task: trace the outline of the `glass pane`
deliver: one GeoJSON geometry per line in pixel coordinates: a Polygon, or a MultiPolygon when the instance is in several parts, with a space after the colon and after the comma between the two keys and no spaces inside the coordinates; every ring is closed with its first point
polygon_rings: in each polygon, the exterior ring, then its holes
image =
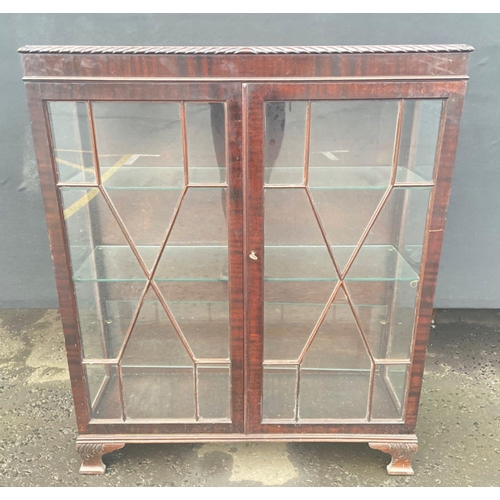
{"type": "Polygon", "coordinates": [[[179,103],[139,102],[95,102],[93,108],[98,154],[102,180],[106,186],[108,179],[121,184],[120,178],[130,179],[134,177],[134,185],[142,186],[141,179],[144,174],[148,183],[153,183],[158,179],[170,186],[183,186],[183,154],[179,103]]]}
{"type": "Polygon", "coordinates": [[[396,182],[407,182],[416,183],[433,181],[433,175],[442,108],[443,100],[405,100],[402,134],[398,161],[399,165],[396,182]]]}
{"type": "Polygon", "coordinates": [[[300,367],[299,419],[330,418],[366,418],[371,361],[342,288],[340,289],[307,352],[300,367]]]}
{"type": "Polygon", "coordinates": [[[412,281],[418,278],[430,193],[430,188],[394,188],[385,203],[362,246],[347,275],[347,279],[366,278],[407,280],[412,281]],[[369,255],[375,264],[372,270],[364,269],[369,255]]]}
{"type": "Polygon", "coordinates": [[[91,419],[122,419],[122,414],[119,393],[119,386],[117,366],[113,365],[85,365],[86,377],[87,377],[91,407],[91,419]]]}
{"type": "Polygon", "coordinates": [[[409,359],[415,318],[415,310],[422,254],[430,193],[430,188],[394,188],[377,218],[345,279],[347,288],[358,311],[363,328],[376,358],[409,359]],[[361,308],[376,307],[376,316],[361,314],[361,308]],[[354,286],[355,281],[371,281],[370,285],[364,283],[354,286]]]}
{"type": "Polygon", "coordinates": [[[377,367],[374,390],[372,413],[373,419],[400,419],[403,415],[408,369],[407,365],[382,365],[377,367]]]}
{"type": "Polygon", "coordinates": [[[195,422],[194,373],[194,369],[186,367],[170,368],[142,367],[123,367],[123,390],[126,419],[165,419],[195,422]]]}
{"type": "Polygon", "coordinates": [[[145,297],[128,343],[125,350],[122,361],[122,367],[143,366],[172,367],[192,367],[192,361],[182,342],[153,289],[150,287],[145,297]]]}
{"type": "Polygon", "coordinates": [[[50,120],[52,140],[54,150],[53,153],[60,182],[75,183],[85,182],[90,183],[95,182],[95,174],[88,117],[87,103],[80,102],[63,101],[65,102],[47,102],[48,112],[50,120]]]}
{"type": "Polygon", "coordinates": [[[265,240],[264,285],[265,302],[264,313],[264,359],[297,359],[304,345],[334,288],[337,277],[334,266],[325,244],[310,204],[304,189],[268,189],[265,193],[265,240]]]}
{"type": "Polygon", "coordinates": [[[153,289],[150,287],[146,295],[122,359],[124,401],[127,418],[170,418],[189,419],[194,418],[194,365],[188,353],[153,289]]]}
{"type": "Polygon", "coordinates": [[[178,103],[151,103],[109,102],[107,103],[94,103],[95,124],[102,183],[133,241],[148,267],[152,267],[164,238],[178,202],[184,181],[184,174],[180,128],[180,108],[178,103]]]}
{"type": "Polygon", "coordinates": [[[229,282],[227,224],[226,217],[226,188],[189,188],[180,208],[179,213],[155,274],[155,280],[158,284],[177,321],[197,356],[201,358],[229,358],[229,282]]]}
{"type": "MultiPolygon", "coordinates": [[[[385,192],[385,187],[381,189],[347,189],[311,188],[312,198],[332,248],[335,259],[340,269],[344,269],[378,206],[385,192]]],[[[370,261],[376,256],[366,254],[366,258],[370,261]]]]}
{"type": "Polygon", "coordinates": [[[392,282],[380,281],[352,281],[346,284],[358,317],[360,321],[371,352],[374,358],[384,358],[387,347],[387,333],[389,321],[387,298],[392,282]]]}
{"type": "Polygon", "coordinates": [[[387,341],[386,351],[381,353],[380,357],[400,359],[410,359],[413,334],[415,326],[415,314],[418,286],[417,281],[411,282],[398,282],[393,285],[392,293],[393,301],[388,308],[389,316],[387,326],[387,333],[386,337],[387,341]]]}
{"type": "Polygon", "coordinates": [[[230,385],[230,365],[213,365],[197,365],[198,380],[199,410],[200,419],[230,419],[230,400],[231,396],[230,385]]]}
{"type": "Polygon", "coordinates": [[[417,289],[417,282],[401,281],[364,281],[362,282],[348,282],[347,288],[356,309],[373,356],[377,359],[393,358],[400,359],[409,359],[414,324],[417,289]]]}
{"type": "Polygon", "coordinates": [[[146,190],[114,189],[107,188],[108,193],[119,215],[123,221],[134,243],[149,269],[152,268],[173,216],[181,193],[180,189],[171,190],[153,189],[146,190]]]}
{"type": "Polygon", "coordinates": [[[68,239],[78,313],[79,326],[85,359],[115,358],[118,354],[145,285],[146,278],[107,204],[97,188],[61,188],[67,237],[68,239]]]}
{"type": "Polygon", "coordinates": [[[264,170],[265,174],[265,184],[304,184],[304,160],[306,113],[307,102],[301,101],[292,102],[266,102],[266,108],[264,150],[265,158],[264,170]]]}
{"type": "MultiPolygon", "coordinates": [[[[169,307],[181,328],[196,356],[203,358],[229,358],[229,305],[228,301],[218,302],[207,300],[212,294],[216,287],[204,286],[198,283],[197,287],[202,289],[195,292],[202,300],[168,300],[169,307]]],[[[170,293],[169,298],[176,292],[181,293],[180,287],[172,288],[160,282],[159,286],[163,293],[170,293]]],[[[225,296],[229,295],[226,286],[225,296]]],[[[192,294],[189,298],[194,299],[192,294]]]]}
{"type": "Polygon", "coordinates": [[[325,370],[301,369],[300,382],[299,413],[299,421],[321,419],[366,419],[370,371],[325,370]]]}
{"type": "Polygon", "coordinates": [[[393,159],[398,108],[398,100],[376,100],[348,101],[313,101],[311,112],[311,137],[309,167],[309,178],[312,186],[324,185],[327,178],[332,180],[326,183],[340,184],[339,179],[345,176],[349,179],[348,185],[358,186],[371,185],[388,185],[393,159]]]}
{"type": "Polygon", "coordinates": [[[69,243],[74,280],[91,281],[121,280],[130,281],[145,281],[146,277],[125,238],[117,222],[101,194],[98,188],[62,188],[61,191],[67,235],[69,243]]]}
{"type": "Polygon", "coordinates": [[[273,282],[265,285],[266,289],[264,309],[265,323],[264,352],[264,360],[297,360],[306,342],[321,314],[332,291],[330,284],[320,284],[319,287],[315,284],[315,288],[320,288],[316,293],[323,302],[315,302],[306,303],[301,300],[307,300],[303,282],[295,282],[292,287],[288,282],[286,288],[282,284],[273,282]],[[288,302],[284,302],[280,296],[286,295],[288,302]]]}
{"type": "Polygon", "coordinates": [[[263,400],[262,419],[295,420],[296,395],[297,381],[297,366],[264,366],[263,377],[263,400]]]}
{"type": "Polygon", "coordinates": [[[225,107],[223,103],[192,103],[185,103],[186,113],[186,123],[188,154],[189,178],[189,184],[224,183],[226,178],[226,162],[225,107]]]}
{"type": "MultiPolygon", "coordinates": [[[[394,359],[409,360],[412,340],[421,261],[431,188],[391,186],[400,100],[339,101],[311,101],[311,122],[308,179],[308,189],[265,189],[264,331],[264,373],[263,418],[297,419],[303,421],[322,419],[366,419],[373,356],[375,360],[394,359]],[[338,279],[327,245],[332,253],[354,307],[354,314],[341,288],[319,327],[318,322],[338,279]],[[292,363],[300,359],[299,381],[294,383],[292,363]],[[295,415],[294,402],[299,387],[299,414],[295,415]],[[284,368],[273,360],[287,363],[284,368]],[[312,342],[304,353],[309,338],[312,342]]],[[[401,146],[396,173],[398,182],[418,183],[431,181],[442,101],[406,101],[401,146]]],[[[374,390],[374,412],[382,412],[378,408],[392,408],[392,417],[387,410],[384,418],[400,418],[400,407],[394,406],[394,393],[401,392],[402,383],[392,367],[377,369],[374,390]],[[382,371],[387,374],[387,380],[396,377],[395,388],[388,392],[381,376],[382,371]]],[[[273,116],[276,133],[281,133],[280,145],[274,149],[274,162],[279,163],[287,131],[284,111],[273,116]]],[[[277,180],[265,178],[263,183],[297,184],[292,168],[277,180]]],[[[270,105],[286,108],[287,103],[268,103],[265,121],[271,123],[270,105]]],[[[297,122],[294,138],[296,148],[303,147],[297,122]]],[[[292,106],[300,104],[305,111],[307,104],[294,102],[292,106]]],[[[301,157],[297,148],[294,159],[301,157]]],[[[270,162],[266,151],[266,168],[270,162]]]]}
{"type": "Polygon", "coordinates": [[[311,134],[309,180],[312,196],[330,243],[334,246],[334,254],[339,266],[343,270],[390,183],[394,151],[398,106],[398,100],[375,100],[371,101],[312,101],[311,134]]]}
{"type": "Polygon", "coordinates": [[[108,357],[106,337],[104,333],[104,325],[102,324],[101,307],[100,294],[96,287],[97,283],[89,282],[77,282],[74,283],[75,294],[78,308],[78,319],[83,351],[83,357],[89,359],[100,359],[108,357]]]}
{"type": "Polygon", "coordinates": [[[125,337],[129,329],[134,314],[138,306],[140,296],[144,288],[144,284],[139,282],[85,281],[75,280],[74,284],[78,310],[79,328],[83,345],[84,359],[90,359],[109,358],[114,359],[118,356],[125,337]]]}
{"type": "Polygon", "coordinates": [[[301,368],[322,369],[346,369],[369,370],[371,366],[370,360],[354,317],[343,290],[339,289],[336,296],[325,317],[312,343],[309,347],[301,364],[301,368]]]}
{"type": "Polygon", "coordinates": [[[399,189],[395,190],[395,194],[403,199],[403,205],[400,209],[401,230],[401,234],[398,241],[399,245],[398,250],[415,273],[419,276],[422,258],[422,254],[430,199],[431,189],[421,188],[405,189],[399,189]]]}

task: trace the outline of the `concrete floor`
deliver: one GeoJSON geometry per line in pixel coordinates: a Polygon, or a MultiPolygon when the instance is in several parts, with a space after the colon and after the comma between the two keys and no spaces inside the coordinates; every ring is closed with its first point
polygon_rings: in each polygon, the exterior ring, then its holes
{"type": "Polygon", "coordinates": [[[82,476],[78,474],[80,459],[75,449],[76,429],[59,315],[56,310],[0,310],[0,486],[400,486],[500,486],[500,311],[470,310],[439,311],[436,317],[437,326],[431,333],[418,425],[419,451],[414,460],[415,477],[391,477],[386,474],[385,467],[389,460],[388,456],[363,444],[306,443],[219,444],[131,445],[105,456],[108,469],[106,476],[82,476]]]}

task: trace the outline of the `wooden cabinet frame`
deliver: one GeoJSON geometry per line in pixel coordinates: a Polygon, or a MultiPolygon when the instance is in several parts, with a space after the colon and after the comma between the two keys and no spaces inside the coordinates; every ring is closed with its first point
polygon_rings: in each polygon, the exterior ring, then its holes
{"type": "MultiPolygon", "coordinates": [[[[364,442],[393,456],[387,471],[392,474],[412,474],[411,458],[417,448],[415,429],[440,254],[466,83],[468,54],[473,48],[463,45],[437,46],[315,47],[190,47],[98,47],[30,46],[22,48],[24,75],[54,265],[79,435],[77,443],[83,462],[81,473],[103,473],[102,455],[129,443],[240,441],[338,441],[364,442]],[[295,101],[377,99],[423,99],[444,100],[437,150],[433,192],[428,213],[418,295],[416,321],[406,393],[404,416],[400,422],[368,422],[261,423],[263,328],[263,248],[263,175],[264,102],[269,101],[295,101]],[[69,252],[59,189],[67,184],[58,181],[53,155],[46,101],[88,101],[89,115],[92,119],[92,102],[104,101],[179,102],[189,101],[224,102],[225,108],[230,281],[231,423],[180,423],[109,421],[92,419],[85,375],[69,252]]],[[[98,168],[94,132],[92,128],[94,156],[98,168]]]]}

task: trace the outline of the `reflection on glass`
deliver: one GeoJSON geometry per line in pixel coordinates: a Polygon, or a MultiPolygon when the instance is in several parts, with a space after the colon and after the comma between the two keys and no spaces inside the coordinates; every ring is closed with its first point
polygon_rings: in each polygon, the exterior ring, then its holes
{"type": "Polygon", "coordinates": [[[151,189],[147,191],[105,188],[137,249],[149,269],[153,267],[160,248],[164,240],[169,226],[180,198],[181,190],[173,190],[151,189]]]}
{"type": "Polygon", "coordinates": [[[398,242],[399,244],[398,249],[404,258],[416,273],[419,274],[420,270],[425,232],[427,222],[426,215],[429,208],[431,189],[422,187],[423,188],[405,189],[396,188],[394,194],[403,199],[403,205],[400,209],[401,217],[401,234],[398,242]]]}
{"type": "MultiPolygon", "coordinates": [[[[329,241],[333,248],[334,257],[341,271],[345,269],[347,263],[384,195],[385,190],[368,190],[359,188],[355,189],[336,190],[326,189],[311,189],[312,198],[319,215],[329,241]]],[[[367,265],[371,268],[374,255],[369,255],[367,265]]],[[[380,261],[381,257],[377,256],[376,260],[380,261]]],[[[366,276],[361,273],[361,277],[366,276]]]]}
{"type": "Polygon", "coordinates": [[[179,103],[125,102],[94,102],[93,109],[98,155],[102,179],[105,186],[108,178],[114,177],[118,171],[136,175],[134,186],[139,187],[140,177],[143,171],[148,177],[156,175],[162,176],[169,175],[168,185],[181,187],[183,182],[183,165],[183,154],[179,103]],[[127,170],[141,168],[140,172],[127,170]]]}
{"type": "Polygon", "coordinates": [[[397,173],[396,182],[408,182],[415,183],[432,181],[435,161],[443,100],[405,100],[400,149],[398,164],[402,166],[397,173]]]}
{"type": "Polygon", "coordinates": [[[226,179],[226,158],[225,107],[223,103],[186,103],[186,127],[189,175],[189,184],[225,183],[226,179]]]}
{"type": "Polygon", "coordinates": [[[266,290],[264,310],[266,336],[264,338],[264,359],[269,360],[297,360],[306,342],[323,310],[331,292],[330,287],[323,284],[297,282],[280,287],[278,283],[266,283],[266,290]],[[319,296],[316,300],[324,299],[324,303],[314,302],[312,297],[310,303],[305,302],[307,293],[304,289],[304,285],[313,285],[315,294],[319,296]]]}
{"type": "Polygon", "coordinates": [[[295,184],[302,185],[304,181],[304,160],[306,113],[307,102],[266,102],[266,113],[264,147],[265,162],[264,166],[265,184],[295,184]]]}
{"type": "Polygon", "coordinates": [[[392,301],[388,306],[388,310],[387,321],[384,326],[384,338],[386,339],[385,348],[379,354],[379,358],[410,359],[412,341],[415,324],[415,310],[417,297],[418,285],[417,281],[410,282],[398,282],[394,284],[391,291],[392,301]]]}
{"type": "Polygon", "coordinates": [[[163,253],[155,276],[156,280],[178,279],[195,280],[227,280],[227,265],[228,260],[227,240],[227,224],[225,216],[225,206],[220,201],[226,197],[226,188],[193,188],[188,189],[180,207],[179,212],[163,253]]]}
{"type": "Polygon", "coordinates": [[[95,183],[95,174],[88,117],[87,102],[55,101],[47,103],[49,117],[50,121],[52,142],[54,148],[53,153],[60,182],[71,183],[95,183]]]}
{"type": "MultiPolygon", "coordinates": [[[[211,292],[217,293],[221,287],[198,283],[197,288],[200,290],[193,292],[203,300],[193,301],[181,300],[169,300],[168,304],[196,356],[200,358],[229,358],[229,305],[227,300],[217,302],[211,299],[211,292]]],[[[175,287],[165,283],[159,283],[160,290],[172,298],[176,292],[175,287]]],[[[177,294],[179,295],[183,292],[189,293],[190,287],[178,287],[177,294]]],[[[225,295],[227,299],[227,286],[225,295]]]]}
{"type": "Polygon", "coordinates": [[[350,176],[352,185],[388,185],[393,158],[398,108],[398,100],[378,100],[354,101],[311,101],[311,138],[309,164],[309,175],[311,186],[324,185],[326,178],[333,179],[347,175],[350,176]]]}
{"type": "Polygon", "coordinates": [[[301,369],[299,411],[299,421],[304,420],[330,419],[334,420],[343,419],[351,419],[362,420],[366,418],[370,370],[359,371],[337,370],[319,370],[301,369]]]}
{"type": "Polygon", "coordinates": [[[74,275],[78,279],[97,279],[102,280],[135,278],[143,281],[146,279],[123,234],[108,206],[97,188],[65,188],[61,190],[66,228],[70,246],[71,263],[74,275]],[[121,253],[129,268],[124,268],[123,261],[114,258],[115,251],[121,253]]]}
{"type": "Polygon", "coordinates": [[[305,355],[301,365],[303,369],[309,368],[323,370],[323,369],[370,370],[370,360],[354,317],[343,290],[339,289],[335,298],[305,355]]]}

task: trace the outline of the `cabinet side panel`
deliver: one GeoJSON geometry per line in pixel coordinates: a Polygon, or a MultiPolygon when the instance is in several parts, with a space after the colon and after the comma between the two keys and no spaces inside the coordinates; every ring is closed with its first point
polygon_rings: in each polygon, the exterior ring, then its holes
{"type": "Polygon", "coordinates": [[[460,121],[466,87],[466,82],[457,82],[446,102],[444,116],[442,133],[438,147],[440,152],[437,157],[437,166],[435,172],[435,189],[428,220],[427,239],[422,261],[422,282],[418,310],[416,332],[413,349],[411,370],[404,421],[407,425],[412,426],[416,424],[426,352],[433,309],[433,304],[447,211],[459,132],[460,121]]]}
{"type": "Polygon", "coordinates": [[[232,406],[232,420],[236,431],[243,432],[244,418],[244,382],[243,309],[243,267],[244,263],[243,242],[243,184],[242,161],[242,113],[241,88],[239,84],[231,87],[226,106],[227,110],[226,130],[228,148],[226,152],[227,158],[229,203],[228,207],[229,253],[229,260],[231,268],[230,296],[231,306],[230,328],[231,336],[230,341],[232,372],[231,388],[232,406]]]}
{"type": "Polygon", "coordinates": [[[85,432],[90,417],[88,398],[81,358],[81,344],[78,329],[75,297],[71,275],[71,269],[64,229],[64,220],[61,206],[56,187],[56,179],[49,140],[48,124],[40,91],[39,85],[27,83],[26,90],[32,126],[32,131],[38,166],[54,269],[64,336],[78,428],[79,432],[85,432]]]}

